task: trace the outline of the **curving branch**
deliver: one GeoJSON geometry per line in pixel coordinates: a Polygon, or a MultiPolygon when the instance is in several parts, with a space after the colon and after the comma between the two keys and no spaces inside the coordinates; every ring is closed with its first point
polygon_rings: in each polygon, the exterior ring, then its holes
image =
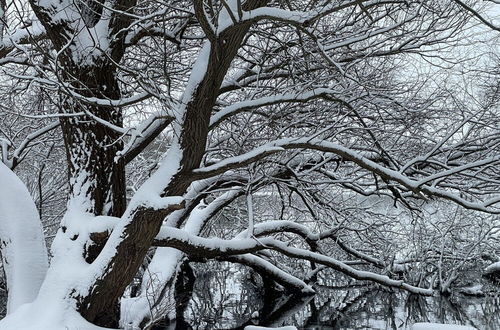
{"type": "Polygon", "coordinates": [[[277,251],[288,257],[311,261],[323,265],[327,266],[343,274],[356,279],[371,281],[388,287],[392,287],[423,295],[433,295],[434,291],[430,289],[419,288],[408,284],[403,281],[391,279],[387,276],[365,271],[361,271],[333,258],[317,253],[289,246],[284,243],[271,238],[251,239],[253,238],[234,240],[225,240],[217,238],[204,238],[186,233],[187,232],[174,228],[162,229],[157,237],[157,242],[163,246],[173,247],[191,255],[204,258],[213,258],[230,256],[257,252],[268,249],[277,251]]]}
{"type": "Polygon", "coordinates": [[[430,176],[428,181],[426,178],[418,179],[414,179],[405,175],[401,172],[383,166],[365,157],[362,153],[335,143],[312,137],[310,138],[290,138],[277,140],[270,142],[242,155],[225,159],[216,164],[193,170],[193,174],[200,178],[209,177],[223,173],[227,171],[245,166],[273,154],[289,149],[306,149],[319,151],[336,154],[346,160],[352,161],[360,167],[370,172],[379,176],[384,180],[389,181],[393,181],[400,184],[402,188],[412,193],[416,197],[426,199],[425,195],[438,197],[449,200],[470,209],[497,214],[500,214],[500,209],[494,207],[500,197],[496,196],[481,202],[475,203],[454,194],[448,190],[437,188],[434,180],[444,177],[463,172],[471,168],[479,166],[491,166],[500,162],[500,155],[496,155],[482,160],[461,166],[451,170],[446,170],[430,176]]]}

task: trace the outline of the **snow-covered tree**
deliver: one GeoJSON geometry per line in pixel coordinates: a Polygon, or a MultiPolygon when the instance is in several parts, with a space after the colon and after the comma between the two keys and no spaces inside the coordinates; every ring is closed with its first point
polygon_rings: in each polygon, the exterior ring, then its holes
{"type": "Polygon", "coordinates": [[[2,112],[34,128],[3,133],[0,175],[0,238],[9,291],[9,315],[0,322],[0,329],[48,329],[99,326],[145,328],[164,315],[176,274],[188,258],[216,259],[245,264],[294,293],[314,294],[312,282],[326,268],[353,278],[426,295],[435,293],[434,283],[422,281],[407,282],[396,275],[406,269],[386,243],[399,238],[391,236],[391,226],[398,226],[397,215],[388,204],[415,212],[438,198],[467,209],[488,214],[500,214],[499,181],[499,107],[471,101],[446,88],[457,65],[480,66],[482,61],[459,52],[473,22],[486,20],[490,28],[496,28],[480,10],[460,1],[395,1],[373,0],[306,1],[224,0],[220,1],[54,0],[32,0],[25,2],[2,2],[2,45],[0,53],[4,76],[27,87],[33,95],[46,95],[38,107],[13,107],[2,112]],[[66,152],[69,186],[67,207],[52,245],[49,268],[37,208],[12,170],[42,140],[59,127],[66,152]],[[301,275],[282,266],[275,256],[295,258],[304,270],[301,275]],[[139,293],[132,297],[123,294],[138,274],[142,274],[139,293]],[[139,270],[152,246],[157,248],[144,273],[139,270]],[[425,62],[431,73],[418,71],[425,62]],[[131,173],[127,190],[126,165],[131,173]],[[225,218],[216,216],[226,209],[225,218]]]}

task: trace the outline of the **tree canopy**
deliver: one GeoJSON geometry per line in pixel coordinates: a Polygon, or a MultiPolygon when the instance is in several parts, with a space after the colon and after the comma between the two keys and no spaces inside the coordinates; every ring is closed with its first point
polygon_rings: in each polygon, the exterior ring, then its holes
{"type": "MultiPolygon", "coordinates": [[[[13,191],[27,191],[10,171],[15,170],[35,196],[35,202],[25,198],[16,204],[8,198],[9,189],[0,191],[0,216],[3,264],[18,252],[42,265],[34,275],[45,280],[21,298],[9,289],[9,299],[32,303],[21,308],[13,302],[0,327],[7,329],[32,313],[39,324],[80,326],[86,322],[105,327],[131,326],[146,328],[163,317],[180,264],[211,259],[245,264],[292,293],[311,294],[323,271],[425,295],[448,292],[463,263],[452,258],[458,255],[466,262],[475,256],[497,253],[500,206],[500,122],[497,66],[495,58],[497,36],[477,37],[478,31],[499,31],[491,15],[497,2],[481,7],[472,1],[401,0],[277,1],[254,0],[190,1],[86,0],[31,0],[27,2],[2,2],[1,38],[0,137],[3,163],[0,178],[13,191]],[[45,236],[54,233],[49,270],[47,256],[38,250],[44,245],[40,217],[47,225],[45,236]],[[30,213],[21,233],[11,224],[20,211],[30,213]],[[124,292],[138,278],[139,292],[132,296],[124,292]],[[50,306],[50,316],[33,313],[41,306],[50,306]],[[295,271],[284,265],[289,260],[297,260],[295,271]]],[[[12,260],[8,271],[27,272],[12,260]]],[[[8,284],[26,279],[7,274],[8,284]]]]}

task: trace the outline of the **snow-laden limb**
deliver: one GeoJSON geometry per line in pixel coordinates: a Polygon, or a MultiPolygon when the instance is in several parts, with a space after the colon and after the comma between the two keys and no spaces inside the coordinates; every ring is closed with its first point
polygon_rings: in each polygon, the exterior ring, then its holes
{"type": "Polygon", "coordinates": [[[174,117],[164,112],[160,112],[152,115],[135,127],[129,140],[121,151],[117,155],[117,157],[123,157],[126,163],[130,162],[133,159],[163,131],[174,119],[174,117]]]}
{"type": "Polygon", "coordinates": [[[6,32],[2,39],[0,41],[0,58],[3,59],[20,44],[26,44],[31,42],[34,40],[38,40],[42,39],[45,35],[45,30],[39,20],[35,20],[31,22],[32,23],[24,28],[17,29],[11,32],[6,32]]]}
{"type": "Polygon", "coordinates": [[[96,271],[95,275],[98,276],[104,271],[109,262],[116,254],[116,245],[119,245],[123,238],[122,236],[127,227],[133,219],[134,214],[139,209],[147,209],[151,208],[155,210],[171,206],[175,208],[183,208],[175,204],[180,204],[183,200],[181,196],[161,197],[163,190],[168,184],[168,183],[177,172],[180,165],[180,152],[178,144],[174,142],[157,171],[140,187],[130,202],[126,212],[120,221],[114,229],[104,249],[96,260],[91,266],[96,271]]]}
{"type": "Polygon", "coordinates": [[[387,286],[402,289],[414,293],[425,295],[434,295],[433,289],[426,289],[410,285],[402,281],[392,279],[387,276],[365,271],[361,271],[333,258],[314,252],[288,246],[284,243],[271,238],[262,238],[257,240],[252,238],[233,240],[225,240],[217,238],[204,238],[190,234],[182,230],[171,228],[166,228],[158,235],[165,246],[173,247],[183,251],[188,254],[206,258],[215,258],[219,256],[229,256],[256,252],[267,249],[271,249],[279,252],[289,257],[307,260],[324,265],[351,277],[360,280],[372,281],[387,286]]]}
{"type": "Polygon", "coordinates": [[[12,156],[5,165],[9,166],[12,169],[14,169],[20,161],[24,158],[25,154],[25,150],[30,146],[32,142],[41,136],[54,129],[58,127],[61,124],[58,122],[54,122],[50,124],[26,136],[26,137],[21,143],[14,151],[12,156]]]}
{"type": "Polygon", "coordinates": [[[182,103],[176,111],[177,119],[173,128],[175,138],[159,167],[142,185],[133,196],[126,209],[96,259],[78,275],[74,274],[76,284],[65,285],[67,291],[66,295],[77,301],[79,310],[86,319],[95,320],[103,313],[109,312],[113,305],[133,278],[165,218],[175,211],[183,208],[185,203],[180,201],[194,178],[189,175],[192,167],[199,166],[197,161],[193,165],[190,158],[198,156],[196,152],[200,153],[200,161],[205,144],[193,145],[199,149],[192,150],[193,144],[184,145],[198,138],[199,131],[193,128],[193,121],[199,121],[199,108],[192,105],[198,101],[199,85],[203,83],[212,86],[209,82],[204,81],[209,63],[210,51],[210,44],[206,42],[196,61],[182,97],[182,103]],[[188,130],[185,126],[192,128],[188,130]]]}
{"type": "Polygon", "coordinates": [[[48,260],[42,226],[37,209],[26,187],[18,177],[0,161],[0,249],[7,280],[8,295],[7,312],[12,314],[20,305],[31,302],[36,298],[42,282],[45,277],[48,265],[48,260]]]}
{"type": "MultiPolygon", "coordinates": [[[[130,24],[128,33],[124,41],[127,46],[136,44],[143,38],[147,36],[160,36],[169,41],[178,45],[182,36],[182,34],[189,22],[190,14],[186,14],[183,22],[178,24],[171,30],[166,30],[165,27],[159,28],[156,24],[155,20],[160,17],[164,17],[168,12],[168,8],[162,8],[162,9],[143,16],[135,16],[136,20],[130,24]]],[[[128,13],[130,15],[134,14],[128,13]]]]}
{"type": "Polygon", "coordinates": [[[312,90],[300,93],[292,93],[263,97],[258,99],[242,101],[228,106],[222,109],[212,116],[209,126],[214,127],[224,120],[236,114],[265,106],[282,103],[301,102],[306,102],[313,99],[323,97],[327,97],[338,99],[337,93],[333,90],[326,88],[317,88],[312,90]]]}
{"type": "Polygon", "coordinates": [[[208,177],[223,173],[228,170],[241,167],[251,163],[257,160],[276,153],[277,152],[286,150],[284,148],[274,143],[271,143],[258,147],[242,155],[231,157],[224,159],[213,165],[208,166],[192,171],[196,174],[201,174],[202,177],[208,177]]]}
{"type": "MultiPolygon", "coordinates": [[[[178,272],[179,268],[186,256],[182,251],[168,247],[159,247],[156,251],[143,277],[139,296],[131,298],[122,298],[121,315],[120,323],[122,326],[137,327],[144,322],[150,323],[162,317],[172,309],[170,290],[178,272]]],[[[241,194],[240,189],[234,189],[223,194],[206,206],[202,203],[192,210],[183,230],[197,236],[206,222],[228,202],[233,200],[241,194]]],[[[202,180],[205,182],[197,182],[193,183],[185,197],[188,200],[192,198],[198,193],[210,184],[213,180],[202,180]]],[[[168,228],[168,224],[174,225],[178,224],[177,218],[185,210],[178,210],[171,214],[164,228],[168,228]]]]}
{"type": "Polygon", "coordinates": [[[484,296],[483,287],[483,285],[481,284],[475,284],[477,285],[473,285],[465,287],[461,287],[458,292],[459,292],[465,295],[474,296],[484,296]]]}
{"type": "Polygon", "coordinates": [[[377,0],[368,1],[364,0],[354,0],[339,4],[335,2],[326,5],[309,11],[295,11],[271,7],[262,7],[247,11],[243,11],[237,16],[240,16],[237,22],[233,22],[233,20],[227,19],[223,20],[217,30],[217,33],[220,34],[230,27],[237,23],[241,23],[250,21],[254,22],[262,20],[273,20],[285,22],[295,25],[307,25],[323,17],[350,7],[356,6],[364,3],[365,6],[371,6],[384,2],[377,0]]]}
{"type": "MultiPolygon", "coordinates": [[[[253,83],[260,81],[271,80],[279,78],[286,78],[292,75],[290,71],[284,70],[267,70],[264,68],[262,70],[257,72],[253,70],[249,69],[245,71],[237,73],[238,75],[234,77],[230,77],[223,82],[221,86],[220,93],[222,94],[249,86],[253,83]]],[[[325,66],[316,66],[309,68],[311,72],[323,70],[325,66]]]]}
{"type": "MultiPolygon", "coordinates": [[[[284,220],[276,220],[274,221],[268,221],[255,224],[253,235],[257,237],[274,233],[281,232],[290,232],[295,233],[309,240],[320,240],[320,235],[314,233],[306,226],[292,221],[284,220]]],[[[247,230],[245,230],[240,233],[236,235],[234,239],[240,239],[248,237],[247,230]]]]}
{"type": "Polygon", "coordinates": [[[353,44],[359,43],[369,39],[374,38],[378,36],[396,29],[401,26],[409,20],[417,17],[419,15],[415,14],[410,18],[405,19],[403,22],[399,22],[388,26],[378,28],[373,30],[361,31],[355,31],[355,35],[347,38],[344,36],[337,41],[329,42],[327,46],[323,46],[321,47],[323,51],[329,51],[343,47],[349,46],[353,44]]]}
{"type": "Polygon", "coordinates": [[[158,169],[153,174],[149,179],[144,182],[134,195],[128,206],[126,217],[130,217],[139,207],[152,208],[156,210],[168,207],[169,204],[180,204],[183,199],[181,196],[175,196],[161,197],[163,191],[171,179],[177,172],[179,168],[181,160],[181,152],[180,147],[177,142],[174,142],[164,158],[158,169]]]}
{"type": "Polygon", "coordinates": [[[63,91],[69,94],[70,96],[87,104],[92,105],[107,107],[123,107],[135,104],[145,100],[151,96],[151,94],[147,92],[141,92],[137,94],[119,99],[116,100],[93,97],[89,97],[82,95],[78,93],[70,86],[66,85],[63,91]]]}
{"type": "Polygon", "coordinates": [[[495,156],[491,157],[478,161],[465,164],[466,165],[459,166],[443,171],[437,173],[424,178],[419,181],[418,186],[423,186],[421,185],[427,184],[431,182],[450,175],[466,171],[466,170],[474,168],[488,165],[489,166],[494,166],[500,164],[500,154],[495,156]]]}
{"type": "MultiPolygon", "coordinates": [[[[118,222],[118,218],[102,216],[98,217],[86,212],[86,196],[73,196],[68,205],[68,209],[63,219],[61,226],[52,244],[53,257],[44,282],[40,288],[40,292],[35,302],[29,305],[30,310],[43,309],[39,306],[53,306],[54,314],[61,314],[61,316],[46,319],[47,329],[52,329],[49,325],[66,324],[71,321],[66,320],[63,311],[68,311],[72,316],[77,310],[76,301],[82,297],[86,297],[95,286],[96,279],[108,270],[110,262],[117,253],[117,247],[123,239],[122,235],[130,221],[127,215],[118,222]],[[87,263],[82,252],[90,241],[91,235],[96,232],[104,232],[112,230],[104,249],[91,264],[87,263]]],[[[167,157],[171,162],[167,161],[161,169],[158,175],[165,175],[161,178],[169,181],[169,176],[173,175],[177,169],[175,165],[176,154],[173,150],[167,157]]],[[[131,203],[135,207],[141,207],[146,200],[161,188],[152,184],[144,187],[145,188],[135,201],[131,203]]],[[[165,200],[155,198],[152,207],[162,204],[165,200]]],[[[0,330],[4,323],[9,324],[10,321],[0,321],[0,330]]],[[[41,314],[41,325],[45,324],[45,320],[41,314]]],[[[171,203],[171,199],[165,202],[171,203]]],[[[31,267],[29,273],[33,273],[31,267]]],[[[177,201],[177,197],[172,198],[177,201]]]]}
{"type": "MultiPolygon", "coordinates": [[[[384,268],[385,264],[380,260],[360,251],[357,250],[347,245],[336,236],[335,233],[339,228],[334,228],[318,233],[314,233],[311,229],[304,225],[292,221],[282,220],[276,220],[274,221],[267,221],[256,224],[254,230],[254,236],[258,237],[268,235],[275,233],[288,232],[296,234],[302,237],[310,244],[314,242],[328,238],[333,239],[337,245],[343,249],[346,252],[379,268],[384,268]]],[[[246,238],[247,230],[244,230],[235,237],[234,239],[246,238]]]]}
{"type": "Polygon", "coordinates": [[[262,273],[271,278],[277,283],[290,290],[303,294],[314,294],[315,290],[308,284],[296,277],[284,271],[270,262],[260,257],[250,254],[245,254],[241,255],[238,255],[222,257],[217,259],[243,264],[250,267],[257,271],[262,273]]]}
{"type": "MultiPolygon", "coordinates": [[[[435,196],[452,201],[464,207],[475,210],[496,214],[500,214],[500,208],[494,207],[500,198],[496,196],[482,202],[472,202],[448,190],[437,188],[434,183],[430,184],[425,178],[417,180],[411,178],[405,175],[401,172],[381,165],[373,160],[367,158],[363,153],[336,143],[312,137],[305,137],[303,138],[287,138],[275,140],[258,147],[244,154],[233,157],[229,157],[215,164],[194,170],[193,172],[202,178],[217,175],[233,169],[240,168],[265,157],[287,149],[308,149],[331,153],[335,154],[358,165],[359,167],[378,175],[385,180],[397,182],[404,188],[420,198],[425,198],[425,194],[431,196],[435,196]]],[[[500,159],[500,155],[496,155],[486,159],[475,162],[470,165],[459,166],[454,170],[447,170],[433,174],[432,179],[459,173],[478,166],[490,166],[498,163],[500,159]]]]}
{"type": "MultiPolygon", "coordinates": [[[[175,211],[170,215],[168,217],[162,226],[179,228],[182,226],[183,222],[187,220],[189,224],[189,218],[192,210],[199,206],[198,200],[210,186],[218,180],[215,178],[211,178],[207,179],[193,182],[188,189],[187,193],[183,196],[186,201],[186,206],[184,209],[175,211]]],[[[215,202],[215,199],[211,204],[215,202]]]]}

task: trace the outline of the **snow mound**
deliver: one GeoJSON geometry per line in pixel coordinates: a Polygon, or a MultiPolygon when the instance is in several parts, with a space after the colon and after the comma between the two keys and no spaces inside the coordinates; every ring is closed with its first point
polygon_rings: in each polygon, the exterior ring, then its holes
{"type": "Polygon", "coordinates": [[[411,328],[411,330],[477,330],[476,328],[469,326],[457,325],[453,324],[449,324],[427,323],[415,323],[411,328]]]}
{"type": "Polygon", "coordinates": [[[48,267],[48,260],[42,227],[36,206],[29,192],[23,182],[9,169],[0,161],[0,241],[2,245],[0,250],[8,285],[8,304],[7,309],[8,313],[14,312],[19,306],[33,301],[36,297],[43,281],[48,267]]]}
{"type": "Polygon", "coordinates": [[[77,312],[71,308],[65,308],[62,304],[54,303],[51,307],[36,301],[33,303],[25,304],[21,306],[13,313],[9,315],[0,321],[0,330],[113,330],[113,329],[98,327],[88,322],[77,312]]]}

